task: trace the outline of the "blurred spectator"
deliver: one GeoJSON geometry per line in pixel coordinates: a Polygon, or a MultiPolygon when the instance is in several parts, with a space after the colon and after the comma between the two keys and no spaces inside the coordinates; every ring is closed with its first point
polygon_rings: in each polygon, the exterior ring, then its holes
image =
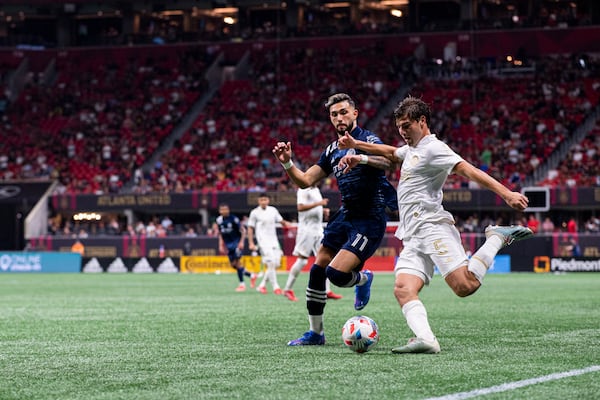
{"type": "Polygon", "coordinates": [[[530,214],[528,218],[526,226],[532,230],[534,234],[537,233],[538,233],[540,226],[540,221],[536,218],[535,214],[530,214]]]}
{"type": "Polygon", "coordinates": [[[585,231],[589,233],[596,233],[600,232],[600,219],[595,216],[592,216],[586,221],[585,226],[585,231]]]}
{"type": "Polygon", "coordinates": [[[152,220],[150,221],[149,221],[146,227],[146,233],[147,237],[156,237],[156,234],[157,226],[153,220],[152,220]]]}
{"type": "Polygon", "coordinates": [[[566,224],[566,228],[567,232],[572,233],[577,233],[578,231],[577,221],[572,216],[566,224]]]}
{"type": "Polygon", "coordinates": [[[550,217],[545,217],[545,218],[541,225],[541,233],[550,233],[554,232],[555,228],[555,226],[550,217]]]}
{"type": "Polygon", "coordinates": [[[197,237],[198,235],[194,229],[194,228],[190,226],[185,232],[184,235],[185,237],[192,238],[197,237]]]}
{"type": "Polygon", "coordinates": [[[568,247],[570,251],[570,255],[574,257],[581,257],[582,255],[581,247],[577,241],[573,236],[569,240],[569,245],[568,247]]]}
{"type": "Polygon", "coordinates": [[[141,236],[146,235],[146,227],[143,221],[139,220],[141,221],[138,221],[135,227],[135,232],[136,234],[141,236]]]}
{"type": "Polygon", "coordinates": [[[172,221],[168,215],[165,215],[162,220],[161,223],[162,227],[166,230],[164,231],[170,231],[168,230],[172,229],[173,222],[172,221]]]}

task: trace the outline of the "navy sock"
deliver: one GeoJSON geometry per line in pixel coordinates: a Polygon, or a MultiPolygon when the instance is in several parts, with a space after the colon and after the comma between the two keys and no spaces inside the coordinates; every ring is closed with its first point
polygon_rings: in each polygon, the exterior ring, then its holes
{"type": "Polygon", "coordinates": [[[309,276],[308,286],[306,290],[307,307],[309,315],[322,315],[323,313],[327,298],[326,293],[326,276],[325,269],[315,264],[311,268],[309,276]]]}
{"type": "Polygon", "coordinates": [[[244,270],[243,268],[238,268],[237,270],[237,274],[240,282],[243,282],[244,270]]]}
{"type": "Polygon", "coordinates": [[[360,274],[355,272],[346,272],[340,271],[330,266],[326,267],[326,275],[330,282],[339,287],[351,287],[356,285],[360,280],[360,274]]]}

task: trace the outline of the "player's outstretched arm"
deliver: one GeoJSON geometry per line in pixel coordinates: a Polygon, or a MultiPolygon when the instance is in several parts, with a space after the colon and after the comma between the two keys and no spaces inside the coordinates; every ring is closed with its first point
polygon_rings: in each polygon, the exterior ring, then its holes
{"type": "Polygon", "coordinates": [[[292,150],[290,142],[278,142],[273,148],[272,152],[279,161],[292,181],[301,188],[306,188],[314,185],[328,175],[317,165],[313,165],[305,172],[304,172],[295,166],[292,160],[292,150]]]}
{"type": "Polygon", "coordinates": [[[338,148],[345,149],[355,148],[371,154],[375,154],[374,156],[360,155],[347,155],[342,158],[338,164],[339,168],[342,168],[344,173],[348,173],[352,168],[361,163],[380,169],[387,170],[396,170],[399,160],[395,155],[395,147],[383,144],[374,144],[354,139],[347,131],[346,134],[338,139],[338,148]]]}
{"type": "Polygon", "coordinates": [[[347,131],[344,136],[340,137],[338,140],[338,147],[341,149],[348,149],[353,148],[358,149],[371,154],[383,156],[392,161],[393,162],[397,162],[398,160],[395,155],[396,147],[384,144],[370,143],[354,139],[347,131]]]}
{"type": "Polygon", "coordinates": [[[492,191],[501,197],[511,208],[521,211],[528,207],[528,198],[519,192],[513,192],[491,176],[466,161],[461,161],[454,167],[453,172],[476,182],[481,186],[486,188],[492,191]]]}

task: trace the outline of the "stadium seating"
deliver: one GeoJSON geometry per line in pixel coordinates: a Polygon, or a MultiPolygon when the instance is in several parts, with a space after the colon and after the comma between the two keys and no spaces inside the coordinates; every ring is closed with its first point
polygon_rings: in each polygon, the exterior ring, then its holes
{"type": "Polygon", "coordinates": [[[52,87],[32,82],[23,91],[8,113],[8,141],[5,145],[7,161],[3,172],[4,178],[57,178],[62,183],[61,190],[72,193],[98,193],[117,192],[122,185],[130,180],[134,169],[151,155],[206,87],[202,75],[209,63],[204,50],[193,47],[168,47],[136,50],[74,51],[57,53],[56,62],[57,77],[52,87]],[[23,161],[17,157],[21,152],[23,161]]]}
{"type": "MultiPolygon", "coordinates": [[[[206,87],[202,75],[214,55],[201,46],[152,46],[142,49],[114,49],[56,52],[57,78],[51,86],[30,82],[6,114],[4,142],[0,151],[0,179],[55,178],[62,182],[61,191],[71,193],[118,193],[122,186],[134,178],[134,173],[155,151],[206,87]]],[[[334,136],[322,103],[332,92],[347,91],[359,102],[360,123],[364,125],[396,92],[402,82],[397,66],[402,63],[398,56],[381,57],[377,41],[367,45],[338,47],[321,44],[313,49],[300,46],[253,46],[246,78],[227,80],[173,149],[162,156],[153,170],[137,179],[134,192],[201,190],[236,191],[288,189],[290,185],[269,151],[275,140],[290,140],[294,146],[295,159],[300,166],[311,165],[334,136]]],[[[441,73],[438,67],[422,66],[410,93],[432,103],[434,131],[464,157],[511,187],[516,187],[565,140],[598,103],[600,88],[597,60],[590,59],[586,69],[579,68],[572,57],[562,56],[535,60],[537,73],[503,77],[491,72],[474,74],[486,70],[475,61],[466,72],[457,68],[441,73]],[[487,148],[491,153],[491,165],[485,165],[480,156],[487,148]]],[[[540,184],[559,185],[595,181],[585,175],[599,168],[596,156],[585,158],[585,168],[568,182],[558,178],[545,180],[540,184]]],[[[388,116],[374,129],[386,143],[402,144],[392,120],[388,116]]],[[[468,187],[465,180],[453,176],[446,185],[450,188],[468,187]]],[[[237,63],[243,52],[228,54],[227,63],[237,63]]],[[[335,180],[328,180],[324,189],[335,188],[335,180]]],[[[7,62],[8,71],[16,66],[7,62]]],[[[580,146],[588,148],[589,139],[580,146]]],[[[397,181],[397,172],[390,180],[397,181]]]]}
{"type": "Polygon", "coordinates": [[[160,170],[156,170],[148,177],[153,187],[159,177],[165,178],[163,185],[169,187],[179,184],[189,188],[210,188],[221,191],[229,191],[289,188],[289,184],[270,152],[272,144],[279,140],[291,141],[294,145],[295,158],[300,165],[308,166],[316,162],[321,151],[335,137],[322,103],[333,92],[348,92],[355,98],[364,122],[376,112],[401,85],[394,71],[389,69],[390,61],[377,56],[376,45],[344,49],[326,48],[321,49],[287,48],[255,48],[251,53],[248,79],[226,81],[219,92],[197,119],[193,127],[171,152],[162,157],[160,170]]]}

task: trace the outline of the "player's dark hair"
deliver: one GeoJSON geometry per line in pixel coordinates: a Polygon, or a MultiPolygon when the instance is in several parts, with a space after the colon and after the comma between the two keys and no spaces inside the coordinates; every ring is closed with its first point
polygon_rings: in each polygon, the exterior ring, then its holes
{"type": "Polygon", "coordinates": [[[270,197],[267,192],[261,192],[258,196],[258,198],[270,198],[270,197]]]}
{"type": "Polygon", "coordinates": [[[324,105],[327,110],[328,111],[329,111],[331,106],[338,103],[345,101],[349,101],[347,102],[354,108],[356,108],[356,105],[354,101],[348,94],[344,93],[338,93],[334,94],[329,97],[324,105]]]}
{"type": "Polygon", "coordinates": [[[401,118],[405,117],[412,121],[416,121],[423,115],[426,119],[427,125],[430,126],[431,110],[428,104],[421,99],[411,96],[409,96],[402,100],[399,104],[393,113],[394,120],[397,120],[401,118]]]}

